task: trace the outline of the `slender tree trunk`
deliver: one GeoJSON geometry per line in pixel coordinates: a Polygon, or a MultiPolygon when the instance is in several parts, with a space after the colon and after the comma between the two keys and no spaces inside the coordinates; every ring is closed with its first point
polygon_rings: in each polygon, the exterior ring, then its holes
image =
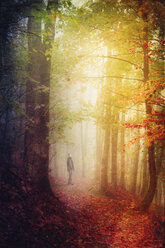
{"type": "Polygon", "coordinates": [[[142,162],[140,163],[142,163],[141,167],[142,165],[142,170],[141,183],[141,187],[140,194],[143,198],[145,194],[146,195],[147,190],[148,192],[149,182],[149,174],[148,161],[147,163],[148,159],[147,149],[146,149],[143,154],[142,162]]]}
{"type": "MultiPolygon", "coordinates": [[[[144,177],[146,177],[147,173],[147,168],[148,170],[147,163],[147,151],[145,148],[145,153],[143,150],[142,152],[142,156],[140,160],[138,171],[138,181],[137,194],[141,196],[142,196],[142,192],[141,194],[143,185],[144,183],[144,188],[147,189],[147,187],[145,183],[147,183],[148,179],[146,178],[145,180],[144,177]]],[[[143,196],[145,195],[143,192],[143,196]]]]}
{"type": "Polygon", "coordinates": [[[100,172],[101,156],[101,149],[102,151],[101,147],[101,143],[102,144],[100,139],[101,137],[100,138],[101,134],[101,131],[99,127],[97,125],[96,128],[96,155],[95,170],[95,178],[97,182],[100,178],[100,172]]]}
{"type": "MultiPolygon", "coordinates": [[[[121,153],[121,171],[120,184],[122,188],[125,188],[125,153],[123,150],[121,153]]],[[[123,147],[125,143],[125,130],[124,126],[121,130],[121,147],[123,147]]],[[[122,123],[126,122],[125,121],[125,114],[126,113],[122,112],[122,123]]]]}
{"type": "MultiPolygon", "coordinates": [[[[115,189],[116,189],[117,185],[117,156],[118,140],[118,128],[114,125],[113,124],[112,133],[112,153],[111,155],[112,159],[112,163],[111,178],[112,188],[115,189]]],[[[119,116],[118,112],[117,114],[116,112],[115,118],[115,122],[118,122],[119,116]]]]}
{"type": "MultiPolygon", "coordinates": [[[[131,191],[132,193],[136,193],[137,185],[137,177],[138,173],[139,157],[139,149],[140,143],[139,139],[136,143],[135,148],[135,155],[133,161],[133,165],[132,180],[131,191]]],[[[140,130],[138,128],[137,133],[137,137],[140,133],[140,130]]],[[[139,113],[137,110],[137,121],[139,118],[139,113]]]]}
{"type": "MultiPolygon", "coordinates": [[[[103,129],[98,125],[100,124],[96,123],[96,156],[95,160],[96,158],[95,165],[95,178],[97,182],[98,180],[100,184],[101,167],[101,162],[103,147],[103,141],[104,137],[103,136],[103,129]]],[[[97,92],[98,96],[97,98],[97,102],[96,104],[99,109],[100,106],[100,99],[99,95],[100,91],[99,86],[98,84],[97,92]]]]}
{"type": "Polygon", "coordinates": [[[131,191],[132,193],[136,193],[137,179],[138,168],[139,160],[139,142],[137,142],[136,148],[137,148],[135,152],[136,152],[135,155],[134,159],[133,160],[133,165],[132,180],[131,191]]]}
{"type": "MultiPolygon", "coordinates": [[[[155,157],[155,151],[154,144],[152,141],[151,144],[148,148],[148,153],[149,171],[150,177],[149,188],[147,193],[141,203],[139,208],[142,210],[147,210],[149,207],[153,199],[155,193],[157,182],[156,172],[155,157]]],[[[143,31],[144,34],[143,37],[144,44],[143,48],[144,52],[144,81],[147,85],[147,82],[149,78],[149,67],[148,54],[148,50],[145,46],[145,44],[148,44],[148,32],[147,21],[143,31]]],[[[152,114],[152,106],[149,101],[150,100],[146,100],[145,104],[146,108],[146,113],[147,117],[151,115],[149,114],[152,114]]],[[[148,137],[149,139],[152,134],[150,132],[150,124],[148,121],[148,129],[147,127],[148,133],[148,137]]]]}
{"type": "Polygon", "coordinates": [[[162,184],[163,188],[162,187],[163,192],[163,200],[164,208],[163,206],[164,212],[164,216],[165,214],[165,178],[162,182],[163,186],[162,184]]]}
{"type": "Polygon", "coordinates": [[[84,138],[83,125],[83,121],[81,121],[81,128],[80,126],[81,130],[81,149],[82,163],[82,176],[85,177],[85,161],[84,146],[84,138]]]}
{"type": "Polygon", "coordinates": [[[158,179],[157,182],[157,186],[155,194],[155,204],[160,207],[161,205],[161,200],[162,190],[161,186],[162,188],[161,180],[158,179]]]}
{"type": "Polygon", "coordinates": [[[109,156],[110,142],[110,124],[108,120],[110,119],[110,112],[111,110],[109,106],[107,106],[106,111],[107,126],[105,130],[104,143],[103,155],[101,163],[101,179],[100,188],[101,192],[105,193],[107,191],[108,181],[108,160],[109,156]]]}
{"type": "Polygon", "coordinates": [[[88,129],[89,123],[87,120],[84,124],[84,130],[85,128],[84,133],[84,175],[87,176],[89,175],[87,175],[88,169],[88,165],[89,167],[88,160],[88,129]]]}
{"type": "Polygon", "coordinates": [[[157,148],[157,158],[156,162],[157,174],[157,187],[155,197],[155,203],[159,206],[163,205],[162,202],[163,204],[162,197],[163,186],[162,183],[163,185],[163,180],[160,179],[159,176],[161,173],[163,168],[162,165],[163,158],[165,154],[164,155],[165,151],[165,147],[162,146],[157,148]]]}

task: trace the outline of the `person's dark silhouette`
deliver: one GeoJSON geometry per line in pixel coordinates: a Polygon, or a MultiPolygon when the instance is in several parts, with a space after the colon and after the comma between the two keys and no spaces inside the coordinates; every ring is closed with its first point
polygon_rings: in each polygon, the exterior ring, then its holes
{"type": "Polygon", "coordinates": [[[68,154],[67,163],[67,170],[69,174],[68,183],[68,185],[72,184],[72,173],[74,169],[74,166],[72,158],[70,154],[68,154]]]}

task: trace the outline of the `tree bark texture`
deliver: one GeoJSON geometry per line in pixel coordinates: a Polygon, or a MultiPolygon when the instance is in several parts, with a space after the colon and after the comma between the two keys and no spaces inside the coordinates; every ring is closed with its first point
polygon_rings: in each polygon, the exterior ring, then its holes
{"type": "MultiPolygon", "coordinates": [[[[45,23],[45,31],[50,30],[52,31],[50,35],[48,35],[46,39],[42,41],[40,34],[41,32],[41,21],[36,20],[34,16],[30,16],[28,22],[28,31],[33,34],[32,37],[29,37],[28,45],[29,51],[29,78],[27,82],[26,97],[26,113],[28,117],[27,122],[25,137],[25,161],[27,169],[31,168],[32,172],[31,174],[33,181],[42,192],[51,192],[48,176],[49,158],[49,103],[50,81],[51,57],[45,56],[45,51],[51,49],[51,43],[54,38],[54,34],[55,24],[49,22],[45,23]]],[[[48,9],[48,14],[51,7],[49,2],[47,7],[48,9]]],[[[56,1],[54,7],[56,7],[56,1]]],[[[39,2],[42,3],[42,0],[39,2]]]]}

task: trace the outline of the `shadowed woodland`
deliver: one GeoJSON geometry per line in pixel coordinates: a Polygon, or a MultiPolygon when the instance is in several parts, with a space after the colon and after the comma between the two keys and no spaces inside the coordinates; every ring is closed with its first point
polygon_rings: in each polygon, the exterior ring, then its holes
{"type": "Polygon", "coordinates": [[[0,194],[1,217],[0,222],[0,248],[49,248],[56,247],[113,248],[128,247],[133,248],[144,247],[153,248],[165,247],[165,96],[164,73],[164,26],[165,6],[163,0],[65,0],[1,0],[0,5],[0,194]]]}

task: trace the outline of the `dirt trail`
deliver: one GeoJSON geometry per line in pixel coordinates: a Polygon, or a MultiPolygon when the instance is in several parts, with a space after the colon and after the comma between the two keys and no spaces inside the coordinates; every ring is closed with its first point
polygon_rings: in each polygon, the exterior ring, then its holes
{"type": "MultiPolygon", "coordinates": [[[[73,185],[66,185],[67,179],[54,179],[55,184],[53,186],[54,192],[67,207],[67,213],[73,216],[74,222],[78,235],[76,241],[74,236],[74,243],[76,242],[78,247],[91,248],[121,248],[126,247],[135,248],[146,247],[150,248],[154,247],[157,248],[162,247],[160,242],[155,239],[155,227],[151,217],[146,213],[137,212],[133,210],[133,200],[130,195],[127,195],[127,192],[115,192],[116,196],[116,199],[109,197],[91,194],[91,185],[85,181],[75,181],[73,185]]],[[[71,242],[72,237],[70,237],[69,242],[71,242]]]]}

